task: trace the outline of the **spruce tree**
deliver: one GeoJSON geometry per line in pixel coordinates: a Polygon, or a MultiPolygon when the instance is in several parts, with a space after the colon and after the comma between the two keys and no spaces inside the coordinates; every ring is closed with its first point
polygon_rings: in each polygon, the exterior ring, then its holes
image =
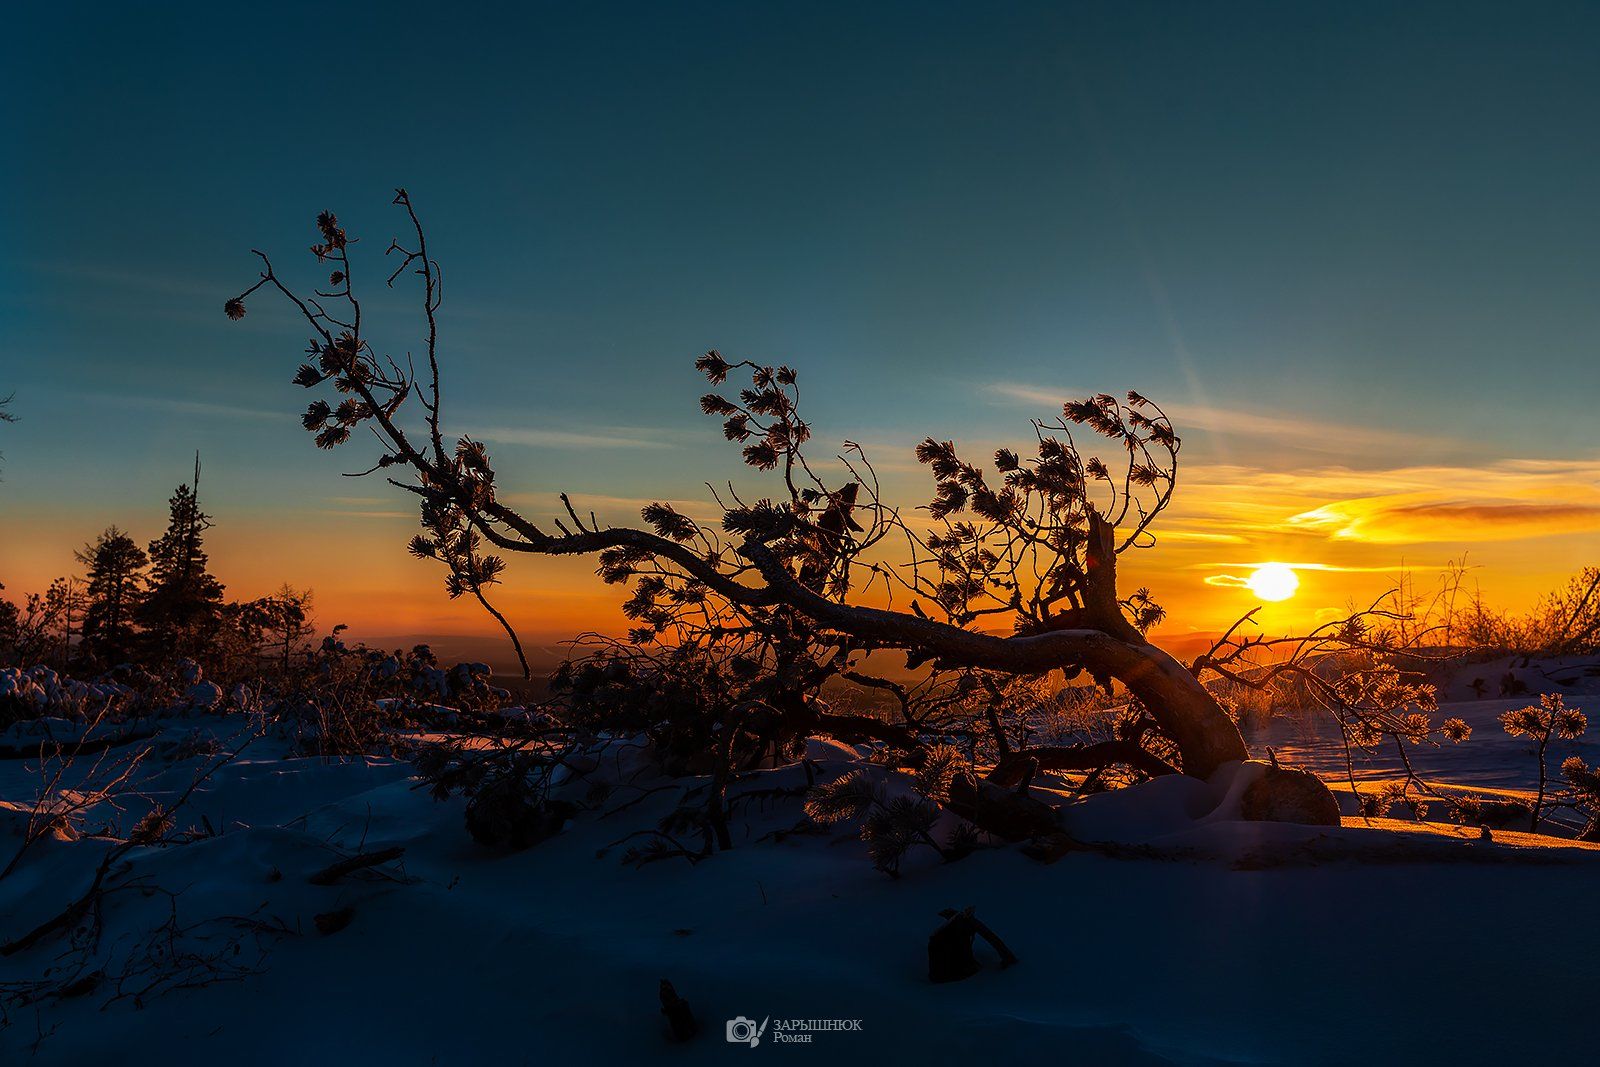
{"type": "Polygon", "coordinates": [[[150,655],[157,662],[165,663],[181,656],[193,657],[204,653],[215,638],[222,606],[223,586],[207,569],[208,558],[203,547],[204,532],[213,526],[209,517],[201,510],[197,492],[200,468],[197,456],[194,483],[180,485],[169,501],[169,524],[166,532],[149,546],[150,572],[147,581],[148,589],[136,615],[144,630],[150,655]]]}
{"type": "Polygon", "coordinates": [[[77,553],[75,558],[87,568],[87,605],[82,624],[82,649],[91,660],[109,666],[129,658],[134,635],[133,618],[142,599],[141,576],[149,561],[147,554],[128,534],[113,525],[77,553]]]}

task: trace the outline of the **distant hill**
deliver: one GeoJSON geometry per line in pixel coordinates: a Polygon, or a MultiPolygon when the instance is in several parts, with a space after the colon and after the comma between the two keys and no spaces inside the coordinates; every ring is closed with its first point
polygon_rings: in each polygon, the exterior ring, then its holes
{"type": "MultiPolygon", "coordinates": [[[[347,639],[362,642],[373,648],[408,649],[417,644],[428,644],[442,662],[472,661],[487,663],[499,678],[519,676],[520,668],[510,644],[502,634],[413,634],[369,636],[356,631],[347,631],[347,639]]],[[[570,646],[562,639],[534,641],[524,637],[524,647],[534,679],[541,680],[572,654],[570,646]]],[[[1186,663],[1208,650],[1221,634],[1212,630],[1163,635],[1158,631],[1153,637],[1156,644],[1186,663]]],[[[911,674],[897,665],[901,658],[898,654],[880,653],[871,657],[873,671],[897,679],[911,674]]]]}
{"type": "MultiPolygon", "coordinates": [[[[428,644],[441,661],[448,664],[462,661],[485,662],[492,668],[496,676],[516,676],[522,673],[514,652],[504,636],[461,634],[432,634],[422,633],[372,636],[353,630],[346,632],[346,640],[363,643],[371,648],[407,650],[418,644],[428,644]]],[[[566,646],[559,643],[530,643],[525,641],[524,648],[532,672],[536,679],[548,673],[570,655],[566,646]]]]}

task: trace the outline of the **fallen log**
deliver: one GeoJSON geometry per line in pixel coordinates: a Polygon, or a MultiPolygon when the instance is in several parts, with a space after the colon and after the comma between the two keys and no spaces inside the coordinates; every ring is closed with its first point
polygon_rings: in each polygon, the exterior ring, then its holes
{"type": "Polygon", "coordinates": [[[310,875],[308,879],[309,884],[326,886],[333,885],[345,876],[359,870],[389,862],[403,856],[405,849],[402,845],[374,852],[357,854],[332,864],[310,875]]]}
{"type": "Polygon", "coordinates": [[[1173,766],[1144,749],[1134,741],[1113,740],[1085,745],[1029,748],[1013,753],[1000,761],[987,777],[1001,786],[1013,786],[1024,779],[1030,767],[1039,770],[1098,770],[1112,764],[1125,764],[1154,778],[1179,772],[1173,766]]]}
{"type": "MultiPolygon", "coordinates": [[[[55,741],[63,752],[73,755],[85,755],[155,737],[159,731],[154,729],[130,731],[114,735],[83,739],[78,741],[55,741]]],[[[25,759],[40,756],[42,745],[46,745],[55,739],[45,737],[39,744],[0,746],[0,760],[25,759]]]]}
{"type": "Polygon", "coordinates": [[[1061,829],[1056,810],[1024,792],[1004,788],[992,781],[973,778],[965,774],[955,776],[951,783],[947,805],[950,811],[972,823],[985,832],[1008,841],[1019,841],[1059,833],[1061,829]]]}

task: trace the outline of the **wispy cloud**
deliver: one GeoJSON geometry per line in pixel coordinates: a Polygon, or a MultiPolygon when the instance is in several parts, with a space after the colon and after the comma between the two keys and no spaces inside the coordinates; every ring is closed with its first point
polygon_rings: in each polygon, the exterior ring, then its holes
{"type": "MultiPolygon", "coordinates": [[[[1353,480],[1337,475],[1326,481],[1324,501],[1287,516],[1289,526],[1334,540],[1386,544],[1500,541],[1526,539],[1600,530],[1600,460],[1587,459],[1504,460],[1477,467],[1417,467],[1373,474],[1353,480]]],[[[1308,488],[1317,487],[1314,476],[1308,488]]]]}
{"type": "Polygon", "coordinates": [[[350,509],[324,509],[321,514],[343,517],[390,520],[395,519],[414,519],[418,518],[418,513],[413,511],[350,509]]]}
{"type": "Polygon", "coordinates": [[[186,298],[218,305],[219,295],[226,286],[196,278],[144,271],[115,269],[79,261],[65,262],[36,261],[26,266],[34,272],[71,279],[93,289],[108,289],[186,298]]]}
{"type": "Polygon", "coordinates": [[[573,431],[523,427],[487,426],[474,429],[471,435],[491,442],[555,449],[664,449],[676,447],[671,441],[634,436],[635,431],[603,428],[595,431],[573,431]]]}
{"type": "MultiPolygon", "coordinates": [[[[468,434],[474,438],[503,444],[522,445],[553,449],[666,449],[678,447],[674,442],[653,437],[636,436],[637,431],[610,428],[583,431],[489,425],[468,429],[468,434]]],[[[206,417],[268,421],[288,421],[294,418],[292,411],[262,409],[239,405],[192,399],[92,392],[73,393],[77,399],[96,403],[206,417]]]]}
{"type": "MultiPolygon", "coordinates": [[[[1297,572],[1316,572],[1346,574],[1392,573],[1394,568],[1386,567],[1337,565],[1317,562],[1294,562],[1279,560],[1251,562],[1227,562],[1192,565],[1191,569],[1210,569],[1225,568],[1251,571],[1271,563],[1286,566],[1297,572]]],[[[1207,585],[1226,588],[1249,588],[1249,578],[1225,572],[1205,576],[1202,580],[1207,585]]]]}
{"type": "Polygon", "coordinates": [[[1163,527],[1156,529],[1154,536],[1158,542],[1173,543],[1216,544],[1246,544],[1247,538],[1238,533],[1163,527]]]}
{"type": "MultiPolygon", "coordinates": [[[[719,525],[725,512],[711,499],[676,499],[667,497],[645,498],[609,496],[574,492],[570,497],[575,510],[587,521],[591,512],[602,525],[638,525],[640,510],[650,503],[657,502],[669,504],[680,513],[702,524],[719,525]]],[[[565,516],[565,510],[556,491],[544,493],[511,493],[500,496],[503,503],[521,508],[532,515],[537,515],[536,509],[543,509],[552,515],[565,516]]]]}
{"type": "Polygon", "coordinates": [[[1469,545],[1480,542],[1520,540],[1600,530],[1600,459],[1511,459],[1480,465],[1423,465],[1359,471],[1340,466],[1270,471],[1241,465],[1206,465],[1181,488],[1173,514],[1186,530],[1232,535],[1253,543],[1267,537],[1280,546],[1283,538],[1379,545],[1430,544],[1469,545]]]}
{"type": "Polygon", "coordinates": [[[288,421],[293,416],[287,411],[260,409],[237,405],[179,398],[91,392],[75,392],[71,396],[86,402],[122,407],[212,418],[245,419],[264,421],[288,421]]]}
{"type": "Polygon", "coordinates": [[[1393,571],[1393,567],[1340,565],[1316,562],[1296,562],[1275,559],[1249,562],[1219,562],[1195,564],[1191,565],[1191,569],[1240,568],[1256,569],[1270,563],[1288,567],[1296,571],[1306,571],[1336,573],[1389,573],[1393,571]]]}
{"type": "MultiPolygon", "coordinates": [[[[657,436],[639,436],[637,430],[605,427],[590,431],[581,431],[497,425],[468,428],[469,436],[491,442],[554,449],[668,449],[678,447],[675,443],[657,436]]],[[[97,392],[74,391],[69,395],[75,399],[92,403],[202,417],[284,422],[293,420],[295,414],[289,410],[274,410],[188,398],[97,392]]]]}
{"type": "Polygon", "coordinates": [[[1291,517],[1290,522],[1302,528],[1313,529],[1337,540],[1351,540],[1377,544],[1402,544],[1461,541],[1467,542],[1517,540],[1600,530],[1600,503],[1513,501],[1477,501],[1458,499],[1417,499],[1403,496],[1369,498],[1339,501],[1291,517]]]}
{"type": "MultiPolygon", "coordinates": [[[[1264,415],[1252,410],[1182,402],[1161,405],[1179,434],[1197,430],[1213,435],[1265,439],[1283,445],[1324,453],[1349,453],[1353,447],[1416,449],[1425,445],[1436,447],[1441,443],[1437,437],[1335,421],[1297,414],[1264,415]]],[[[1069,400],[1081,400],[1095,391],[1051,388],[1001,381],[985,387],[989,393],[1021,403],[1055,409],[1069,400]]]]}

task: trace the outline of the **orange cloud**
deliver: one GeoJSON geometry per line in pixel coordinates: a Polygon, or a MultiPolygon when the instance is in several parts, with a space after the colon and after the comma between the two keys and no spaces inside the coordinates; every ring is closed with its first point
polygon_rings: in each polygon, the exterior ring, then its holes
{"type": "Polygon", "coordinates": [[[1438,542],[1516,540],[1600,530],[1600,505],[1581,503],[1549,503],[1508,501],[1472,502],[1457,500],[1408,501],[1404,498],[1378,497],[1337,502],[1291,517],[1290,522],[1302,528],[1314,529],[1336,539],[1362,541],[1375,544],[1404,544],[1438,542]]]}

